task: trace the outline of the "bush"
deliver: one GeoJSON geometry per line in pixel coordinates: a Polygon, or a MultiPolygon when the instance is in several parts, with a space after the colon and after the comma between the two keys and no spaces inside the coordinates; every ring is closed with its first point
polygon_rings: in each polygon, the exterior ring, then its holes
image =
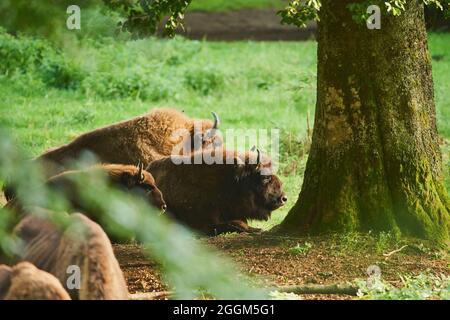
{"type": "Polygon", "coordinates": [[[48,42],[23,36],[15,37],[7,33],[4,29],[0,28],[0,61],[3,61],[0,65],[0,74],[11,76],[18,74],[29,74],[34,75],[42,80],[46,85],[62,89],[77,88],[83,75],[80,70],[66,61],[60,52],[53,48],[48,42]]]}
{"type": "Polygon", "coordinates": [[[95,73],[84,80],[82,85],[85,92],[89,95],[98,95],[105,98],[139,98],[143,100],[159,101],[168,97],[172,92],[170,87],[161,79],[147,71],[147,72],[132,70],[127,71],[129,72],[111,73],[112,74],[101,72],[95,73]]]}
{"type": "Polygon", "coordinates": [[[224,83],[224,78],[222,74],[217,70],[207,67],[208,68],[193,70],[188,70],[185,74],[185,82],[188,87],[204,95],[209,95],[215,90],[221,87],[224,83]]]}
{"type": "Polygon", "coordinates": [[[40,69],[41,78],[46,85],[60,89],[74,89],[78,88],[82,80],[83,76],[81,70],[63,60],[62,56],[57,55],[52,59],[45,59],[39,69],[40,69]]]}
{"type": "Polygon", "coordinates": [[[51,48],[43,41],[34,40],[24,37],[17,38],[7,33],[4,29],[0,28],[0,59],[2,62],[0,65],[0,73],[9,75],[18,72],[23,73],[34,70],[42,61],[46,55],[51,51],[51,48]]]}

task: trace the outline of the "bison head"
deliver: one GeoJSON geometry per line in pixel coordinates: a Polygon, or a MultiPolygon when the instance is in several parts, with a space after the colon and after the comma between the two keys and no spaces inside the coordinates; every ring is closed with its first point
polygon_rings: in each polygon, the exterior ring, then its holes
{"type": "Polygon", "coordinates": [[[218,135],[218,131],[220,123],[219,117],[216,112],[212,112],[213,117],[215,121],[203,120],[193,120],[193,126],[191,130],[191,150],[196,151],[200,149],[205,149],[221,147],[223,143],[222,138],[218,135]]]}
{"type": "Polygon", "coordinates": [[[158,188],[152,175],[147,171],[143,170],[143,164],[140,162],[134,171],[123,171],[121,175],[121,182],[126,188],[130,190],[134,193],[149,199],[150,203],[154,206],[164,211],[166,210],[167,206],[164,200],[162,192],[158,188]]]}
{"type": "Polygon", "coordinates": [[[235,178],[237,180],[241,197],[244,201],[244,206],[243,210],[247,213],[247,218],[259,220],[267,220],[271,217],[271,212],[283,206],[287,201],[287,197],[282,188],[282,182],[277,176],[272,173],[272,166],[270,158],[261,159],[261,154],[258,149],[257,152],[248,153],[243,157],[237,159],[238,163],[235,178]],[[256,155],[256,162],[254,159],[256,155]]]}

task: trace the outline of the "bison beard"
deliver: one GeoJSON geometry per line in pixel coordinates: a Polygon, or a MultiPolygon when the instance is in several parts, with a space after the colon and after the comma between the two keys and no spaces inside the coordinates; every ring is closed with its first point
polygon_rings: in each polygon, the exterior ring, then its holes
{"type": "Polygon", "coordinates": [[[219,122],[218,116],[213,112],[215,121],[188,118],[185,114],[174,109],[166,109],[156,109],[145,115],[121,122],[83,134],[68,144],[48,151],[36,159],[44,164],[45,173],[50,177],[71,168],[71,162],[80,158],[84,152],[88,151],[94,154],[99,162],[131,165],[139,161],[146,166],[152,161],[171,155],[174,149],[178,146],[188,144],[191,148],[183,151],[188,152],[196,147],[208,148],[222,143],[220,137],[215,135],[219,122]]]}
{"type": "Polygon", "coordinates": [[[213,235],[225,232],[254,232],[260,230],[247,226],[247,219],[262,220],[269,220],[272,211],[282,206],[287,200],[282,188],[282,184],[278,177],[272,174],[262,175],[262,170],[271,172],[271,161],[267,157],[259,165],[255,159],[258,155],[254,152],[239,154],[226,150],[223,155],[223,164],[193,164],[196,154],[184,158],[184,164],[173,164],[182,162],[183,157],[167,157],[153,162],[146,168],[154,177],[158,186],[164,194],[169,213],[176,219],[190,227],[208,235],[213,235]],[[226,164],[228,159],[232,159],[232,164],[226,164]],[[189,158],[192,164],[185,164],[189,158]]]}

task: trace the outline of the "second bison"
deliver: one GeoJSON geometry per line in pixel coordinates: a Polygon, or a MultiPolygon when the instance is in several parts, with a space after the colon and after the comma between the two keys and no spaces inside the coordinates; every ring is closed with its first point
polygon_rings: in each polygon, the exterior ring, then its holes
{"type": "Polygon", "coordinates": [[[79,159],[85,151],[92,152],[102,163],[134,164],[139,161],[147,166],[151,161],[170,155],[179,149],[187,154],[192,150],[220,145],[223,141],[216,134],[219,124],[218,114],[213,113],[214,121],[188,118],[185,114],[174,109],[162,108],[153,110],[147,114],[88,132],[78,137],[70,143],[48,151],[35,159],[44,164],[45,174],[50,177],[71,168],[71,161],[79,159]]]}
{"type": "MultiPolygon", "coordinates": [[[[147,169],[154,177],[157,185],[163,193],[168,207],[168,212],[181,222],[192,228],[209,235],[213,235],[224,232],[253,232],[258,230],[247,226],[247,220],[268,220],[272,212],[285,204],[288,199],[282,189],[282,183],[278,177],[272,173],[272,162],[267,156],[261,159],[260,152],[237,153],[230,151],[217,150],[212,152],[213,157],[220,160],[208,165],[206,160],[196,164],[200,154],[194,154],[190,156],[176,156],[168,157],[152,162],[147,169]],[[214,152],[223,152],[218,157],[214,152]]],[[[212,153],[202,152],[201,156],[208,156],[212,153]]]]}

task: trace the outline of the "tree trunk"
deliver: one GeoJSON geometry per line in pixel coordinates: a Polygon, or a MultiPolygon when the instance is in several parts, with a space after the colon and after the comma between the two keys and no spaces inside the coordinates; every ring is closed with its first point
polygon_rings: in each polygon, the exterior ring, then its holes
{"type": "Polygon", "coordinates": [[[316,112],[312,144],[301,192],[298,200],[280,227],[280,231],[293,231],[299,233],[316,233],[334,231],[388,231],[444,242],[448,241],[450,202],[443,183],[442,163],[438,140],[431,65],[424,19],[423,6],[419,0],[408,1],[406,12],[396,18],[382,12],[381,30],[369,30],[366,25],[354,22],[346,5],[356,0],[322,0],[318,33],[318,79],[316,112]]]}

